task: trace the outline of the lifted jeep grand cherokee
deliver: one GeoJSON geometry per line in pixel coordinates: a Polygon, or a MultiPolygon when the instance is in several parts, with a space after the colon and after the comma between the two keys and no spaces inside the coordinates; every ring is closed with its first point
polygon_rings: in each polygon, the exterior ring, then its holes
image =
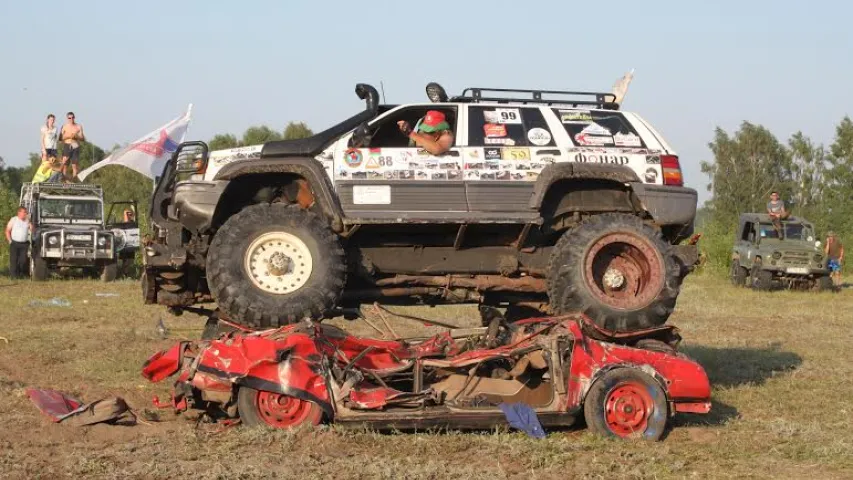
{"type": "Polygon", "coordinates": [[[356,86],[357,95],[366,102],[366,110],[310,138],[214,152],[201,142],[182,143],[160,177],[152,203],[153,236],[145,241],[144,301],[179,309],[215,300],[224,316],[250,327],[273,327],[330,314],[344,307],[375,301],[407,303],[470,302],[507,307],[518,314],[531,307],[544,312],[584,312],[600,326],[613,331],[639,330],[663,324],[674,308],[681,282],[698,258],[695,245],[676,245],[691,235],[697,191],[683,187],[678,158],[659,133],[636,114],[621,112],[613,94],[605,93],[470,88],[450,99],[438,83],[426,86],[430,104],[379,105],[376,89],[363,83],[356,86]],[[415,126],[431,109],[443,113],[456,137],[453,149],[437,157],[413,146],[397,127],[402,119],[415,126]]]}

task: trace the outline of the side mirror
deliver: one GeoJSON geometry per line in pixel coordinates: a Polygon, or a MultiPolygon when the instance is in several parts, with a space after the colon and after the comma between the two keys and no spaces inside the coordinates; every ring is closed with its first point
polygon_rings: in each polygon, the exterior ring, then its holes
{"type": "Polygon", "coordinates": [[[353,148],[361,148],[368,147],[370,143],[372,135],[371,131],[366,122],[364,122],[355,129],[352,135],[349,146],[353,148]]]}

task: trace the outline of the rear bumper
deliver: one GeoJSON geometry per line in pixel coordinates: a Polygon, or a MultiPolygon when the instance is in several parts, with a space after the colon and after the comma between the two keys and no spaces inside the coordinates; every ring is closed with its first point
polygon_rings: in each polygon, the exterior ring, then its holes
{"type": "Polygon", "coordinates": [[[685,238],[692,234],[693,224],[697,209],[698,195],[696,190],[692,188],[636,183],[632,184],[633,190],[642,202],[643,207],[652,217],[655,224],[662,227],[667,226],[683,226],[686,231],[678,236],[685,238]]]}

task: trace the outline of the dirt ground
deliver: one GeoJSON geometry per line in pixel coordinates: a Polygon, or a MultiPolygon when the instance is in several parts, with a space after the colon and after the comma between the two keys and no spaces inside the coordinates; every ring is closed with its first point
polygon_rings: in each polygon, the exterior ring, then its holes
{"type": "MultiPolygon", "coordinates": [[[[681,349],[704,365],[713,384],[713,412],[706,416],[680,415],[668,437],[660,443],[603,440],[579,428],[551,431],[545,440],[535,440],[503,428],[482,432],[381,433],[324,426],[295,432],[270,432],[239,428],[224,429],[163,412],[158,420],[131,427],[101,425],[83,428],[52,424],[35,409],[23,391],[28,386],[61,389],[88,401],[111,395],[123,396],[138,413],[150,407],[152,395],[168,398],[169,384],[150,384],[140,376],[140,366],[149,355],[183,338],[198,338],[204,321],[194,315],[172,318],[162,308],[142,306],[138,284],[130,281],[107,284],[83,280],[12,284],[0,278],[0,338],[0,372],[0,478],[54,478],[107,477],[167,478],[190,475],[196,478],[485,478],[546,478],[599,477],[639,478],[726,477],[853,478],[853,410],[851,380],[853,376],[853,288],[836,294],[791,292],[758,293],[732,287],[722,280],[703,276],[690,276],[671,322],[679,326],[685,339],[681,349]],[[29,306],[30,300],[62,297],[73,302],[71,307],[29,306]],[[170,338],[162,339],[156,327],[162,317],[170,338]],[[119,294],[105,298],[97,293],[119,294]]],[[[397,309],[463,325],[475,322],[475,307],[397,309]]],[[[400,335],[424,332],[420,324],[398,319],[393,325],[400,335]]],[[[338,323],[363,335],[372,331],[363,321],[338,323]]]]}

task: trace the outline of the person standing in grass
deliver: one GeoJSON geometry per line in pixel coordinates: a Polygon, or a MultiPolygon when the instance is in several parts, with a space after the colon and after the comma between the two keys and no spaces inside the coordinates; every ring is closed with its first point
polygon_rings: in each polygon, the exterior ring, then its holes
{"type": "Polygon", "coordinates": [[[28,274],[28,240],[29,234],[32,230],[32,226],[27,217],[27,209],[19,206],[16,216],[12,217],[7,224],[5,231],[7,241],[10,245],[10,277],[14,279],[26,277],[28,274]]]}
{"type": "Polygon", "coordinates": [[[829,231],[824,250],[827,260],[827,266],[830,271],[830,275],[835,285],[840,287],[841,281],[841,271],[844,255],[844,248],[842,243],[835,233],[836,232],[829,231]]]}

